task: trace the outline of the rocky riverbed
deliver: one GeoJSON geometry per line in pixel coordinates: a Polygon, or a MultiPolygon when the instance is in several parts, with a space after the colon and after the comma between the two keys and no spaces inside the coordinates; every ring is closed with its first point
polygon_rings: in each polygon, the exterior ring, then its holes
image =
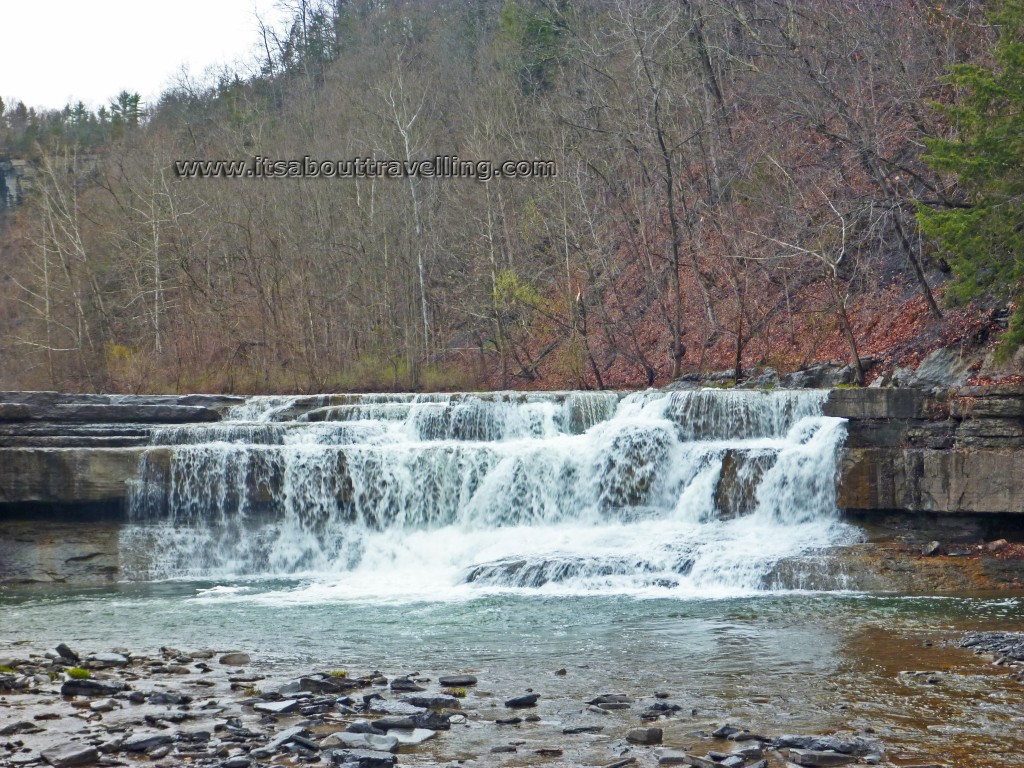
{"type": "MultiPolygon", "coordinates": [[[[461,670],[439,675],[402,671],[320,669],[292,679],[277,680],[244,651],[160,649],[157,653],[136,653],[122,647],[82,654],[63,644],[45,653],[10,648],[0,660],[0,764],[7,766],[216,766],[220,768],[318,764],[373,768],[396,765],[551,766],[601,765],[605,768],[665,765],[737,768],[793,766],[887,765],[884,745],[869,732],[796,735],[753,731],[740,724],[701,721],[699,709],[663,691],[596,692],[591,698],[574,702],[546,700],[542,680],[516,691],[485,690],[487,682],[461,670]]],[[[545,674],[558,677],[570,674],[562,668],[545,674]]]]}

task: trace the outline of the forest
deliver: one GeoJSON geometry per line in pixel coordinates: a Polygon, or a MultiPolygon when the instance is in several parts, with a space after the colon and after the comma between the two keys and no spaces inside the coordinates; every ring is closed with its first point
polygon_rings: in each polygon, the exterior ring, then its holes
{"type": "MultiPolygon", "coordinates": [[[[993,179],[1019,167],[1022,3],[969,0],[470,0],[287,0],[292,22],[280,30],[265,28],[251,67],[181,80],[151,105],[127,89],[95,111],[78,102],[57,111],[33,111],[20,102],[0,106],[0,157],[24,160],[24,198],[0,217],[0,387],[137,392],[219,391],[245,393],[374,390],[609,388],[663,385],[684,374],[726,369],[737,382],[768,365],[784,372],[824,359],[850,362],[864,384],[884,366],[910,363],[935,344],[987,344],[1016,319],[1017,253],[1006,239],[1021,236],[1002,206],[1002,241],[990,232],[965,239],[963,214],[978,224],[981,200],[992,200],[993,179]],[[482,179],[419,175],[396,178],[192,178],[176,173],[182,161],[309,158],[411,162],[449,155],[468,161],[551,161],[555,175],[482,179]],[[973,150],[985,143],[1007,150],[985,171],[973,150]]],[[[1003,179],[998,192],[1015,213],[1021,190],[1003,179]]]]}

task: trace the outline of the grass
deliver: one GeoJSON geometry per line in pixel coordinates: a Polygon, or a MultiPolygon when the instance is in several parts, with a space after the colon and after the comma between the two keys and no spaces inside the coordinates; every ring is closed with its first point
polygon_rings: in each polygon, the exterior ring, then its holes
{"type": "Polygon", "coordinates": [[[9,666],[0,666],[0,673],[14,673],[15,669],[9,666]]]}
{"type": "Polygon", "coordinates": [[[446,688],[442,690],[443,694],[458,698],[465,698],[467,694],[466,688],[462,687],[456,687],[454,688],[446,688]]]}
{"type": "Polygon", "coordinates": [[[348,678],[348,671],[344,669],[337,669],[329,672],[328,674],[333,677],[340,678],[348,678]]]}
{"type": "Polygon", "coordinates": [[[90,671],[79,667],[67,668],[66,672],[70,678],[81,680],[90,678],[90,671]]]}

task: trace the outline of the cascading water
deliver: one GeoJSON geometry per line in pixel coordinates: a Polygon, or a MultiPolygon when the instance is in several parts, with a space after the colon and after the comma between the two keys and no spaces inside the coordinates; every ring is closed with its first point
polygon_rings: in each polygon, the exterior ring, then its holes
{"type": "Polygon", "coordinates": [[[682,392],[441,395],[348,395],[295,398],[252,398],[220,424],[159,429],[142,461],[131,505],[132,524],[122,533],[123,576],[128,579],[274,577],[312,578],[317,588],[341,597],[427,599],[513,590],[558,594],[588,592],[695,597],[725,595],[801,584],[780,582],[780,564],[806,560],[830,546],[851,540],[851,530],[836,520],[836,459],[845,433],[843,420],[820,415],[825,392],[695,390],[682,392]]]}

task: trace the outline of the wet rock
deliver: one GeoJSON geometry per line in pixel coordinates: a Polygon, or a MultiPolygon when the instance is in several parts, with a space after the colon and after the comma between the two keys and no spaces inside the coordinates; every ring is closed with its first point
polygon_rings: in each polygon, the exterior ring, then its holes
{"type": "Polygon", "coordinates": [[[636,763],[636,758],[632,757],[627,757],[602,766],[601,768],[625,768],[636,763]]]}
{"type": "Polygon", "coordinates": [[[411,718],[415,728],[434,730],[450,730],[451,725],[447,715],[439,712],[430,711],[414,715],[411,718]]]}
{"type": "Polygon", "coordinates": [[[604,730],[604,726],[575,726],[563,728],[562,733],[566,735],[591,734],[599,733],[604,730]]]}
{"type": "Polygon", "coordinates": [[[164,733],[144,733],[130,736],[122,743],[122,750],[130,752],[145,752],[172,743],[173,739],[171,735],[164,733]]]}
{"type": "Polygon", "coordinates": [[[247,653],[241,652],[230,652],[222,655],[219,659],[219,663],[223,665],[238,667],[247,665],[251,662],[251,658],[247,653]]]}
{"type": "Polygon", "coordinates": [[[490,753],[493,754],[498,754],[517,753],[517,747],[510,745],[499,745],[491,748],[490,753]]]}
{"type": "Polygon", "coordinates": [[[126,667],[129,663],[129,659],[123,655],[118,653],[100,653],[90,656],[88,660],[90,664],[105,668],[112,667],[126,667]]]}
{"type": "Polygon", "coordinates": [[[383,735],[387,729],[381,728],[376,724],[367,720],[357,720],[347,726],[345,730],[351,733],[365,733],[383,735]]]}
{"type": "Polygon", "coordinates": [[[507,699],[504,703],[505,706],[509,708],[522,708],[535,706],[541,695],[534,693],[529,693],[507,699]]]}
{"type": "Polygon", "coordinates": [[[827,768],[831,766],[842,766],[857,762],[857,758],[852,755],[831,751],[825,751],[790,749],[786,754],[789,760],[799,766],[807,766],[813,768],[827,768]]]}
{"type": "Polygon", "coordinates": [[[539,715],[532,713],[524,716],[524,721],[530,723],[540,722],[541,718],[539,715]]]}
{"type": "Polygon", "coordinates": [[[517,725],[522,723],[522,718],[518,717],[511,717],[507,718],[499,718],[494,721],[498,725],[517,725]]]}
{"type": "Polygon", "coordinates": [[[80,656],[68,646],[64,643],[60,643],[55,649],[56,653],[63,659],[71,663],[77,664],[80,660],[80,656]]]}
{"type": "Polygon", "coordinates": [[[634,702],[634,698],[621,694],[603,694],[588,701],[588,705],[598,705],[612,703],[621,703],[630,704],[634,702]]]}
{"type": "Polygon", "coordinates": [[[563,755],[563,750],[559,748],[544,747],[534,750],[534,753],[546,757],[559,757],[563,755]]]}
{"type": "Polygon", "coordinates": [[[328,739],[337,738],[339,744],[333,744],[329,746],[341,746],[347,748],[386,752],[396,752],[399,746],[399,739],[391,734],[381,735],[362,733],[339,732],[331,735],[328,739]]]}
{"type": "Polygon", "coordinates": [[[644,745],[652,745],[662,743],[663,732],[661,728],[653,727],[647,728],[636,728],[629,731],[626,736],[626,740],[633,743],[644,745]]]}
{"type": "Polygon", "coordinates": [[[19,734],[26,734],[37,733],[44,730],[31,721],[21,721],[0,727],[0,736],[7,736],[19,734]]]}
{"type": "Polygon", "coordinates": [[[426,690],[426,689],[407,677],[397,677],[392,680],[390,684],[390,690],[397,692],[421,692],[426,690]]]}
{"type": "Polygon", "coordinates": [[[392,768],[396,762],[395,756],[388,753],[363,750],[335,750],[330,755],[332,764],[349,768],[392,768]]]}
{"type": "Polygon", "coordinates": [[[284,696],[291,696],[303,692],[322,694],[342,693],[361,687],[361,683],[344,678],[322,677],[305,676],[285,684],[277,691],[284,696]]]}
{"type": "Polygon", "coordinates": [[[878,746],[876,741],[858,737],[844,739],[834,736],[783,735],[771,742],[776,749],[791,748],[814,751],[830,751],[850,755],[862,756],[876,750],[878,746]]]}
{"type": "Polygon", "coordinates": [[[226,760],[221,764],[221,768],[248,768],[252,764],[252,760],[246,756],[238,755],[239,756],[232,757],[226,760]]]}
{"type": "Polygon", "coordinates": [[[659,766],[689,766],[693,765],[690,758],[691,756],[682,751],[666,749],[658,752],[657,757],[659,766]]]}
{"type": "Polygon", "coordinates": [[[424,712],[424,708],[416,707],[406,702],[380,700],[382,701],[373,701],[367,710],[374,714],[379,714],[397,717],[410,717],[424,712]]]}
{"type": "Polygon", "coordinates": [[[118,707],[118,703],[112,698],[108,698],[106,699],[102,699],[91,703],[90,706],[91,711],[98,712],[108,712],[112,711],[118,707]]]}
{"type": "Polygon", "coordinates": [[[712,737],[725,739],[732,735],[732,734],[741,732],[743,729],[730,724],[726,724],[721,726],[712,732],[712,737]]]}
{"type": "Polygon", "coordinates": [[[379,730],[386,731],[393,729],[412,729],[416,727],[415,723],[410,715],[406,717],[383,717],[373,722],[372,725],[379,730]]]}
{"type": "Polygon", "coordinates": [[[411,730],[401,729],[394,729],[389,731],[388,735],[394,737],[398,740],[399,746],[417,746],[436,736],[438,731],[425,728],[415,728],[411,730]]]}
{"type": "Polygon", "coordinates": [[[65,681],[62,685],[60,692],[62,696],[110,697],[122,691],[125,686],[119,683],[105,682],[89,679],[73,679],[65,681]]]}
{"type": "Polygon", "coordinates": [[[269,750],[276,750],[290,743],[297,743],[307,748],[317,749],[317,745],[308,738],[309,731],[302,726],[293,726],[282,731],[275,736],[265,747],[269,750]]]}
{"type": "Polygon", "coordinates": [[[80,743],[69,743],[43,750],[41,754],[43,759],[54,768],[68,768],[72,766],[89,765],[99,760],[99,752],[94,746],[80,743]]]}
{"type": "Polygon", "coordinates": [[[439,676],[438,683],[443,687],[468,687],[475,686],[478,681],[474,675],[468,674],[457,674],[459,675],[439,676]]]}
{"type": "Polygon", "coordinates": [[[299,701],[294,699],[286,699],[281,701],[267,702],[259,702],[253,705],[253,709],[258,712],[274,715],[288,714],[297,711],[300,705],[299,701]]]}
{"type": "Polygon", "coordinates": [[[417,707],[433,709],[459,709],[461,706],[459,699],[453,696],[441,695],[433,695],[429,696],[411,696],[403,697],[402,701],[406,702],[417,707]]]}
{"type": "MultiPolygon", "coordinates": [[[[187,695],[169,692],[156,692],[149,695],[148,699],[148,703],[152,705],[159,705],[180,706],[187,705],[193,700],[191,696],[187,695]]],[[[135,703],[140,703],[142,702],[131,699],[135,703]]],[[[139,695],[144,696],[141,692],[139,695]]],[[[133,695],[138,692],[133,692],[133,695]]]]}

